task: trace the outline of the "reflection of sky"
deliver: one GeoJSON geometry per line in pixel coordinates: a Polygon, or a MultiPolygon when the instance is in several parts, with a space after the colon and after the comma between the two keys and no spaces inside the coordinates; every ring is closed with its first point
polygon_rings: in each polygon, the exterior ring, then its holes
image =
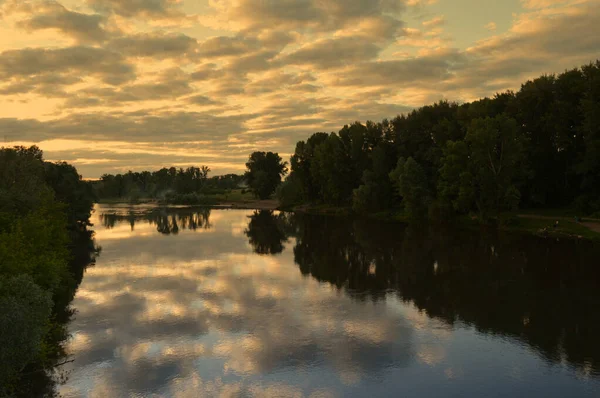
{"type": "Polygon", "coordinates": [[[68,347],[73,356],[70,379],[60,392],[68,397],[174,396],[179,397],[218,396],[305,396],[320,397],[343,396],[595,396],[600,384],[564,366],[544,363],[532,350],[513,341],[482,334],[465,327],[451,328],[390,295],[384,302],[356,301],[330,286],[302,276],[293,258],[293,240],[287,243],[283,254],[276,256],[254,255],[243,232],[251,211],[212,211],[210,221],[213,227],[207,230],[181,230],[177,236],[160,235],[154,226],[141,221],[132,232],[127,222],[106,230],[96,219],[97,240],[103,249],[95,267],[88,269],[73,305],[78,312],[70,327],[73,336],[68,347]]]}

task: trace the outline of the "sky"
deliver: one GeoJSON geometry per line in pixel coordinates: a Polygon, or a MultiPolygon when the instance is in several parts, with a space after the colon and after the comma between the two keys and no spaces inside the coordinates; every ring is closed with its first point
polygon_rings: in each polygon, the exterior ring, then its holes
{"type": "Polygon", "coordinates": [[[243,171],[249,154],[254,150],[276,151],[287,160],[297,143],[317,131],[331,132],[355,121],[379,121],[443,99],[463,103],[509,89],[518,90],[522,83],[543,74],[559,73],[600,59],[600,0],[121,0],[66,0],[52,1],[0,0],[0,145],[39,145],[47,160],[72,162],[85,178],[98,178],[101,174],[158,169],[167,166],[208,165],[214,175],[243,171]]]}

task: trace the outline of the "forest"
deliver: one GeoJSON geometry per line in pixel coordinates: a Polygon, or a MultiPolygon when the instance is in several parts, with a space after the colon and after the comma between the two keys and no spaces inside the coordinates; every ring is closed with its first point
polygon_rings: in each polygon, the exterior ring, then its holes
{"type": "MultiPolygon", "coordinates": [[[[67,335],[66,323],[71,314],[68,306],[83,275],[83,270],[92,260],[95,250],[89,221],[95,199],[91,186],[83,180],[74,167],[64,162],[56,163],[44,162],[42,150],[34,146],[28,147],[0,148],[0,396],[38,396],[49,392],[36,390],[35,380],[49,377],[46,370],[53,369],[64,356],[63,343],[67,335]]],[[[47,387],[52,383],[40,382],[39,385],[47,387]]]]}
{"type": "Polygon", "coordinates": [[[344,126],[338,133],[315,133],[305,141],[298,142],[291,160],[291,172],[277,192],[283,209],[302,204],[320,204],[351,207],[358,213],[375,213],[390,209],[401,208],[407,218],[447,218],[457,214],[475,214],[483,221],[498,219],[499,214],[522,208],[554,208],[574,206],[582,216],[600,212],[600,61],[556,75],[545,75],[523,84],[518,92],[507,91],[475,102],[460,104],[442,101],[381,122],[356,123],[344,126]]]}

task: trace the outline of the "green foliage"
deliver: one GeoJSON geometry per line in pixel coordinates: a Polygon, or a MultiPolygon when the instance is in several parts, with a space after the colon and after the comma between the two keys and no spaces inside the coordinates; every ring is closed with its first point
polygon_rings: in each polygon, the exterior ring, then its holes
{"type": "Polygon", "coordinates": [[[42,340],[49,327],[48,320],[51,314],[52,306],[51,294],[35,283],[29,275],[22,275],[17,277],[3,277],[0,281],[0,396],[9,392],[3,391],[3,387],[12,384],[19,372],[23,370],[25,366],[39,358],[43,351],[42,340]]]}
{"type": "Polygon", "coordinates": [[[191,205],[206,205],[206,206],[215,204],[215,199],[203,194],[197,193],[196,192],[184,194],[178,194],[174,192],[168,192],[165,196],[163,201],[168,204],[191,205]]]}
{"type": "Polygon", "coordinates": [[[295,149],[295,152],[290,161],[292,170],[290,177],[294,179],[299,184],[303,202],[312,202],[318,200],[321,195],[321,188],[318,181],[313,177],[312,168],[312,164],[314,160],[315,149],[329,138],[327,133],[315,133],[306,142],[302,141],[298,142],[295,149]]]}
{"type": "Polygon", "coordinates": [[[398,192],[402,197],[406,215],[410,219],[421,219],[426,216],[428,207],[431,197],[428,187],[427,177],[423,168],[410,156],[407,160],[400,158],[396,168],[390,174],[390,178],[394,183],[398,192]]]}
{"type": "Polygon", "coordinates": [[[62,211],[64,206],[53,203],[45,203],[25,216],[16,220],[9,231],[0,233],[0,275],[7,276],[26,274],[30,275],[37,284],[50,291],[56,290],[67,272],[67,264],[69,257],[67,246],[69,242],[67,231],[66,217],[62,211]]]}
{"type": "Polygon", "coordinates": [[[114,175],[106,174],[102,176],[100,180],[93,183],[94,192],[100,200],[124,200],[136,204],[144,199],[155,199],[164,200],[167,194],[174,193],[179,195],[200,194],[217,194],[236,189],[243,183],[243,176],[231,174],[216,176],[209,178],[210,168],[206,166],[196,167],[192,166],[185,169],[172,167],[168,168],[163,168],[157,171],[130,172],[114,175]]]}
{"type": "Polygon", "coordinates": [[[394,198],[393,194],[394,190],[392,182],[389,177],[389,173],[393,170],[396,165],[396,153],[395,149],[389,142],[378,140],[378,142],[370,154],[372,169],[363,171],[362,185],[354,190],[352,203],[354,211],[361,213],[375,212],[387,209],[392,205],[394,198]]]}
{"type": "Polygon", "coordinates": [[[247,170],[245,174],[245,178],[250,188],[256,196],[261,199],[268,199],[275,191],[280,184],[282,177],[286,175],[287,171],[287,163],[282,161],[281,157],[277,153],[269,152],[253,152],[250,156],[246,166],[247,170]]]}
{"type": "Polygon", "coordinates": [[[4,213],[6,217],[17,217],[25,214],[39,205],[39,203],[47,201],[53,194],[52,190],[44,182],[44,165],[41,151],[36,147],[27,148],[21,147],[13,148],[0,148],[0,213],[4,213]]]}
{"type": "Polygon", "coordinates": [[[345,206],[351,204],[355,212],[375,213],[401,206],[420,216],[425,213],[423,204],[407,203],[407,197],[425,197],[430,199],[430,216],[449,217],[451,212],[468,213],[476,210],[484,219],[496,218],[501,211],[515,211],[520,207],[565,207],[577,201],[578,207],[587,214],[600,210],[600,73],[600,60],[579,69],[569,70],[559,75],[548,75],[526,82],[517,93],[509,91],[473,102],[460,105],[443,101],[423,107],[389,121],[358,123],[343,127],[337,134],[316,133],[307,140],[298,142],[291,160],[291,178],[295,202],[301,197],[303,203],[345,206]],[[410,173],[420,181],[415,193],[405,186],[408,195],[394,195],[392,187],[404,172],[394,173],[396,180],[387,177],[401,159],[413,158],[410,173]]]}
{"type": "Polygon", "coordinates": [[[464,142],[455,143],[449,141],[442,163],[439,190],[442,197],[450,201],[456,210],[467,212],[475,207],[484,220],[491,215],[497,215],[502,209],[515,210],[518,206],[520,199],[520,193],[514,185],[521,170],[524,159],[521,140],[517,137],[517,128],[515,120],[503,115],[499,115],[493,118],[476,119],[471,122],[464,142]]]}
{"type": "Polygon", "coordinates": [[[69,266],[73,241],[79,236],[86,233],[94,198],[89,185],[84,182],[73,167],[65,163],[44,163],[41,150],[36,147],[0,148],[0,396],[22,391],[17,385],[20,374],[26,366],[34,364],[38,367],[50,366],[60,350],[58,337],[66,338],[64,328],[52,322],[53,310],[57,310],[53,298],[64,307],[77,284],[69,266]]]}
{"type": "Polygon", "coordinates": [[[280,184],[276,191],[276,195],[278,200],[281,207],[287,209],[302,203],[303,196],[302,187],[296,178],[289,177],[281,184],[280,184]]]}

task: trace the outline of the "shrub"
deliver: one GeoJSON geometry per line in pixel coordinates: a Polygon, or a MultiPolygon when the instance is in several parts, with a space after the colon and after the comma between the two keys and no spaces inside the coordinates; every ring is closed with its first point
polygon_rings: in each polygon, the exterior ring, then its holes
{"type": "Polygon", "coordinates": [[[53,305],[50,292],[44,290],[34,283],[32,278],[28,274],[15,277],[10,277],[5,280],[0,280],[0,395],[8,394],[8,391],[2,391],[3,386],[9,386],[11,381],[30,363],[41,359],[43,351],[43,339],[49,327],[49,318],[51,314],[53,305]]]}

